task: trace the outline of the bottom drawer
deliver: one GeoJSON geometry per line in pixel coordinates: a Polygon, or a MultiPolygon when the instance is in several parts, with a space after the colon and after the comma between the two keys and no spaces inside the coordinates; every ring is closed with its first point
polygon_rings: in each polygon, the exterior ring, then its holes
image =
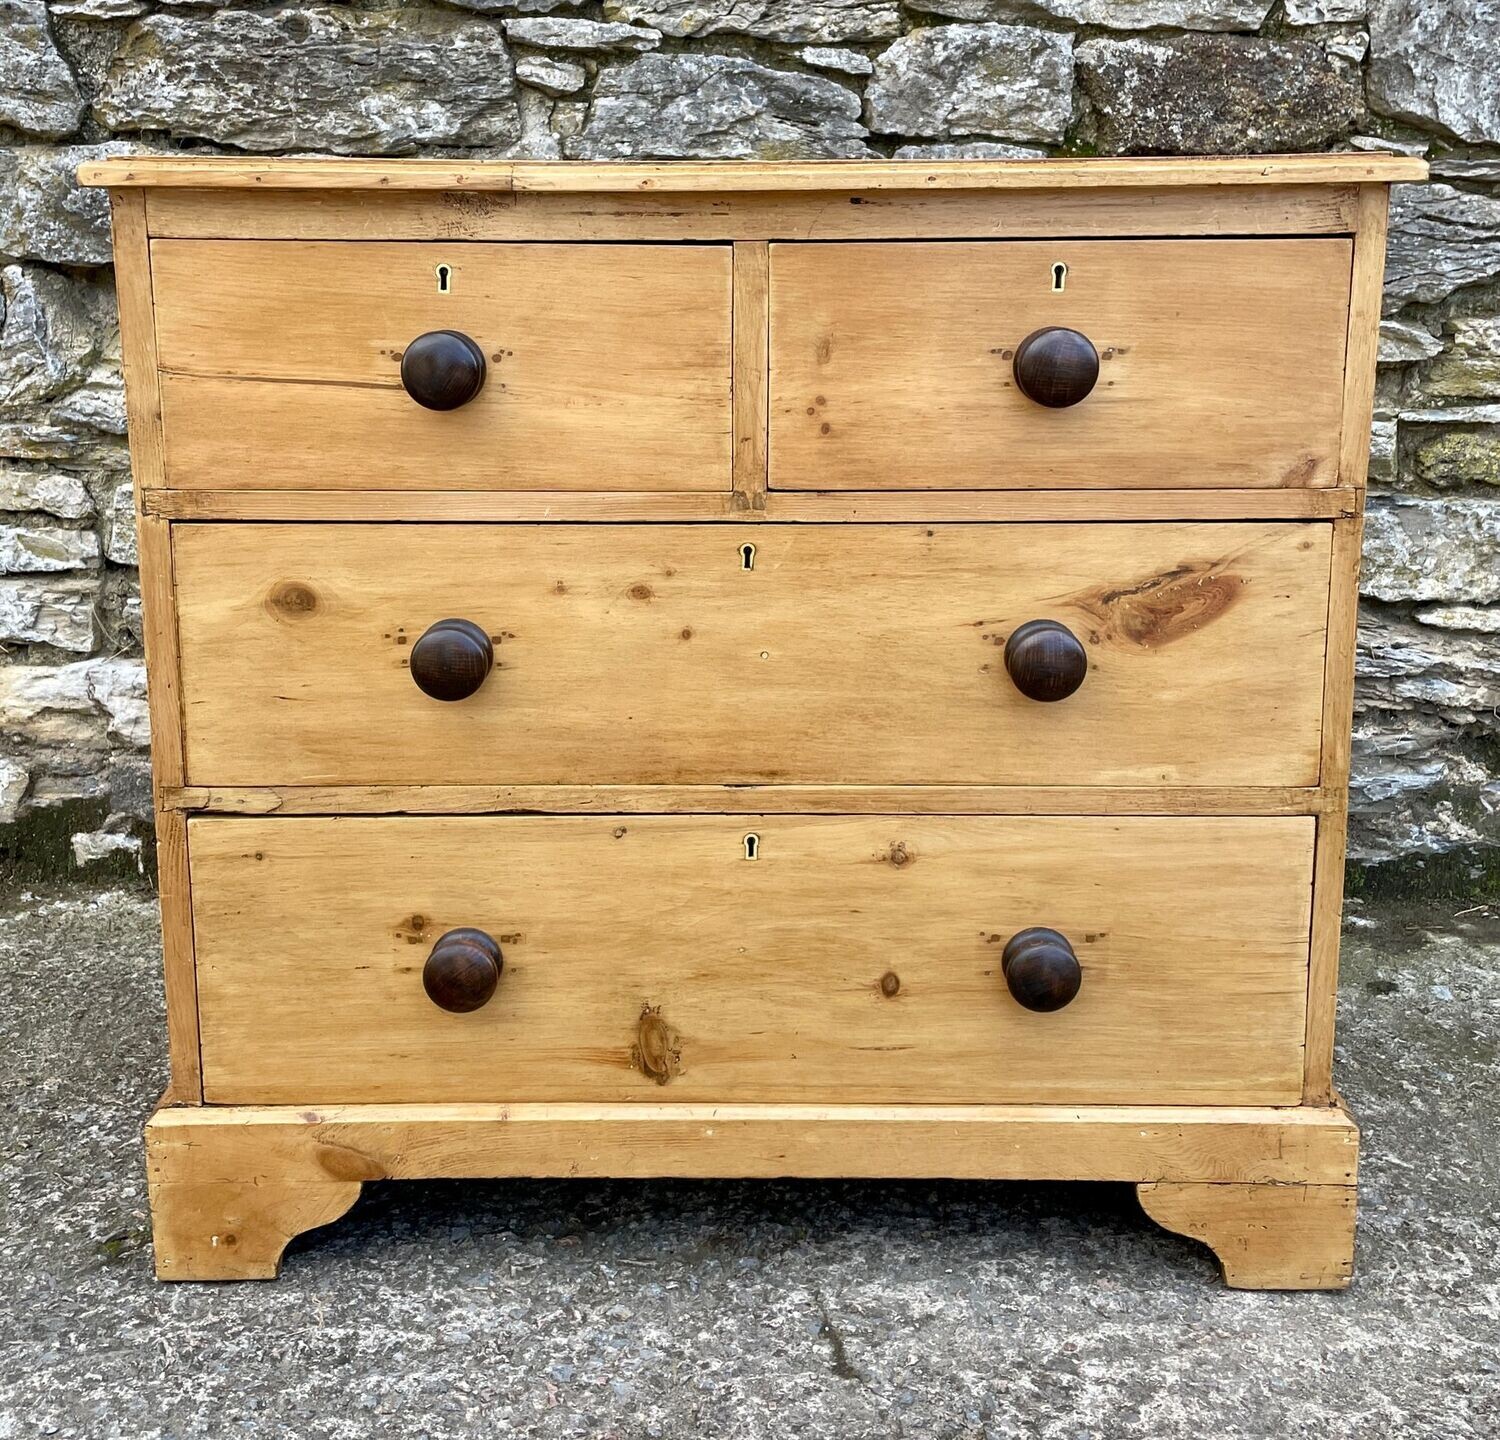
{"type": "MultiPolygon", "coordinates": [[[[196,818],[188,824],[205,1099],[221,1103],[612,1101],[1115,1103],[1298,1103],[1301,1093],[1314,821],[1310,818],[506,817],[196,818]],[[460,926],[488,932],[502,953],[499,982],[480,1009],[451,1014],[427,996],[423,974],[438,937],[460,926]],[[1014,934],[1037,925],[1057,930],[1078,959],[1076,996],[1048,1014],[1024,1008],[1009,989],[1001,957],[1014,934]]],[[[1027,958],[1012,951],[1011,978],[1067,993],[1067,952],[1054,940],[1027,958]]],[[[473,942],[432,966],[441,994],[492,972],[473,942]]]]}

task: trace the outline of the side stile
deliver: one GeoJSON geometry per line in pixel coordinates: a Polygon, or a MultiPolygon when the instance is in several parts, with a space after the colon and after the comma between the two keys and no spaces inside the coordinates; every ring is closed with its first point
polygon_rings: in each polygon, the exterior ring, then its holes
{"type": "Polygon", "coordinates": [[[124,377],[135,497],[145,647],[148,663],[152,761],[170,1073],[166,1104],[201,1104],[202,1094],[195,967],[190,896],[186,815],[163,806],[164,792],[185,783],[185,760],[170,523],[147,512],[147,498],[164,491],[166,486],[144,191],[113,192],[112,214],[124,377]]]}
{"type": "MultiPolygon", "coordinates": [[[[1332,1075],[1339,951],[1346,850],[1353,693],[1358,617],[1358,586],[1363,524],[1362,503],[1353,515],[1336,521],[1331,565],[1323,712],[1321,787],[1335,802],[1319,819],[1314,871],[1304,1103],[1318,1105],[1337,1104],[1332,1075]]],[[[1367,473],[1387,232],[1388,190],[1384,185],[1361,186],[1352,270],[1338,483],[1362,501],[1367,473]]]]}

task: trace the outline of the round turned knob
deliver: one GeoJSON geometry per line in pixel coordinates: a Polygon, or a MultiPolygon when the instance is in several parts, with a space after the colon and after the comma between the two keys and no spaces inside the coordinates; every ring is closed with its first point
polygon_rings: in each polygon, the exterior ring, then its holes
{"type": "Polygon", "coordinates": [[[503,967],[503,957],[497,942],[484,931],[470,928],[449,930],[438,939],[424,966],[423,983],[427,995],[437,1006],[452,1013],[468,1013],[483,1007],[495,992],[503,967]]]}
{"type": "Polygon", "coordinates": [[[1013,371],[1017,386],[1032,401],[1049,408],[1064,408],[1079,403],[1092,391],[1098,379],[1100,362],[1098,353],[1089,339],[1078,331],[1061,327],[1047,327],[1032,332],[1021,341],[1014,354],[1013,371]]]}
{"type": "Polygon", "coordinates": [[[461,407],[476,397],[484,385],[486,370],[484,353],[475,341],[458,331],[441,330],[426,333],[409,342],[402,356],[400,372],[403,387],[418,404],[435,411],[448,411],[461,407]]]}
{"type": "Polygon", "coordinates": [[[1022,694],[1035,701],[1056,702],[1071,696],[1082,684],[1088,669],[1087,654],[1081,642],[1066,626],[1052,620],[1033,620],[1019,626],[1009,637],[1004,652],[1005,667],[1013,683],[1022,694]]]}
{"type": "Polygon", "coordinates": [[[426,695],[441,701],[458,701],[473,695],[480,687],[493,666],[493,648],[489,635],[474,623],[463,619],[444,619],[433,624],[413,645],[410,656],[410,671],[415,682],[426,695]]]}
{"type": "Polygon", "coordinates": [[[1042,927],[1034,927],[1019,931],[1006,945],[1002,953],[1002,972],[1011,995],[1022,1007],[1035,1012],[1053,1012],[1069,1004],[1079,992],[1082,975],[1081,967],[1069,942],[1060,932],[1042,927]]]}

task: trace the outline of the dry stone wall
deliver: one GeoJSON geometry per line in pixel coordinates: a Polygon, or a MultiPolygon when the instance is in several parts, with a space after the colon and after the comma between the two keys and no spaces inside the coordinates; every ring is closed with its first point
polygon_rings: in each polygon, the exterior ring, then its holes
{"type": "Polygon", "coordinates": [[[616,159],[658,157],[1011,156],[1392,148],[1431,157],[1437,184],[1397,193],[1373,452],[1358,696],[1353,854],[1365,863],[1444,857],[1463,874],[1500,842],[1500,159],[1500,9],[1490,0],[666,0],[456,0],[452,3],[248,4],[209,0],[0,0],[0,837],[23,835],[29,818],[64,816],[79,860],[131,852],[144,834],[150,800],[139,606],[106,206],[71,180],[81,158],[136,150],[616,159]]]}

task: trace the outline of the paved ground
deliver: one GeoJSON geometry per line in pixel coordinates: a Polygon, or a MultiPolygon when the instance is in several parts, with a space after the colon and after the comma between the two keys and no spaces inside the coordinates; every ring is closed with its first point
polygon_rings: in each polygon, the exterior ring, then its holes
{"type": "Polygon", "coordinates": [[[0,920],[0,1081],[6,1112],[0,1226],[0,1437],[396,1436],[785,1437],[1101,1437],[1380,1437],[1493,1437],[1500,1432],[1500,1059],[1500,930],[1490,914],[1356,917],[1345,967],[1341,1082],[1367,1129],[1356,1287],[1342,1295],[1257,1295],[1222,1290],[1207,1252],[1144,1221],[1126,1187],[1016,1184],[444,1183],[373,1186],[343,1223],[297,1241],[278,1284],[162,1287],[152,1282],[138,1127],[163,1082],[154,908],[134,895],[69,897],[14,897],[0,920]]]}

